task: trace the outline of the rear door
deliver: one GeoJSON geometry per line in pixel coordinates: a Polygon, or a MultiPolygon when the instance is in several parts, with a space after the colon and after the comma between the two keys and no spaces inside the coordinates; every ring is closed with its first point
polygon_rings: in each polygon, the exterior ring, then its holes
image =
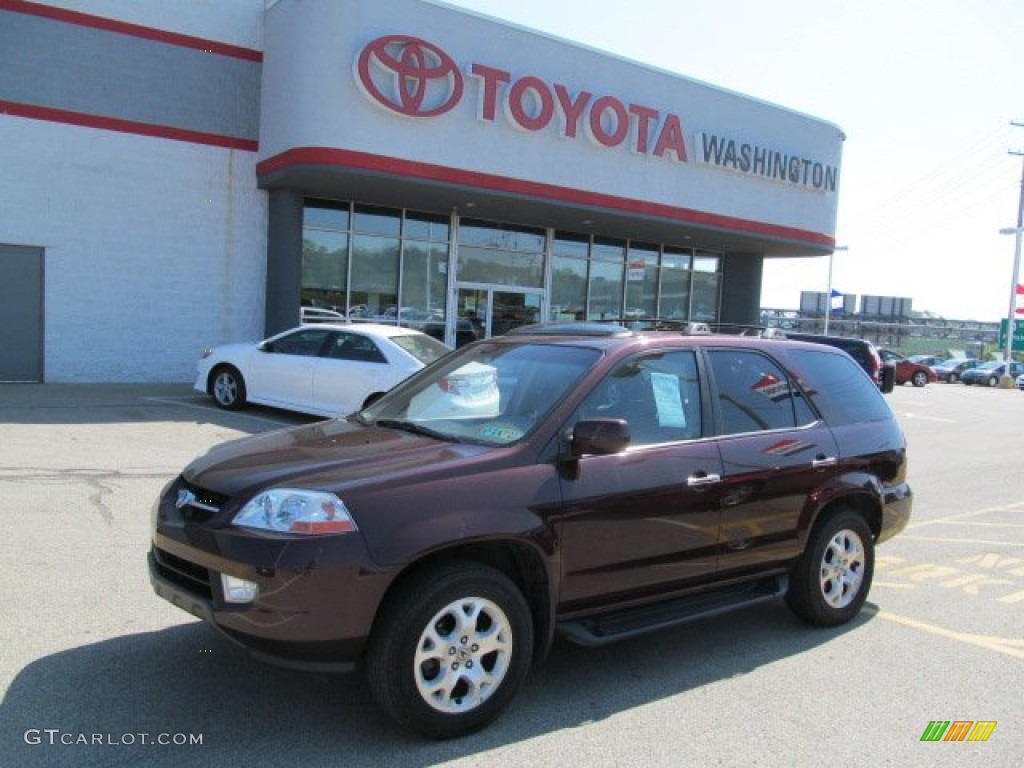
{"type": "Polygon", "coordinates": [[[361,334],[342,331],[335,334],[328,342],[320,358],[316,359],[313,364],[312,394],[315,406],[318,410],[340,415],[346,415],[361,409],[366,398],[371,394],[386,391],[396,382],[393,369],[382,351],[370,337],[361,334]]]}
{"type": "Polygon", "coordinates": [[[839,469],[838,447],[830,429],[817,416],[782,367],[772,358],[757,350],[709,349],[707,353],[717,392],[715,410],[721,438],[718,442],[722,463],[720,550],[718,572],[757,569],[798,556],[801,550],[800,532],[807,524],[808,499],[839,469]]]}
{"type": "Polygon", "coordinates": [[[691,349],[646,354],[626,361],[596,386],[571,420],[603,418],[627,420],[632,434],[631,446],[622,454],[582,457],[572,473],[562,473],[561,486],[563,501],[558,527],[562,548],[563,574],[561,600],[565,611],[585,609],[590,605],[642,597],[645,593],[683,587],[709,577],[714,573],[718,538],[721,462],[714,441],[703,439],[704,412],[695,352],[691,349]]]}

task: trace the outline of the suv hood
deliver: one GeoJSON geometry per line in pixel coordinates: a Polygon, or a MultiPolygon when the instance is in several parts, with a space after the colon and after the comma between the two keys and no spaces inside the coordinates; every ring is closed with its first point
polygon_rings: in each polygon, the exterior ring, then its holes
{"type": "Polygon", "coordinates": [[[229,497],[257,492],[266,487],[291,485],[300,487],[334,491],[351,484],[385,475],[393,481],[398,473],[443,467],[451,463],[495,451],[492,447],[447,442],[390,429],[364,426],[354,422],[332,420],[263,434],[218,445],[189,464],[182,473],[185,480],[197,487],[229,497]]]}

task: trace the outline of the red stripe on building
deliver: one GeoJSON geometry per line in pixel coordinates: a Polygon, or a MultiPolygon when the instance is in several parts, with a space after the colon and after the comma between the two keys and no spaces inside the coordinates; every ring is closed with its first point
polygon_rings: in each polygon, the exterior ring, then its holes
{"type": "Polygon", "coordinates": [[[223,43],[207,39],[161,30],[84,13],[43,5],[25,0],[0,0],[0,9],[77,25],[202,51],[259,63],[263,61],[263,53],[257,50],[223,43]]]}
{"type": "Polygon", "coordinates": [[[566,203],[596,207],[636,215],[657,217],[687,224],[706,226],[832,248],[835,243],[834,238],[821,233],[683,208],[554,185],[341,149],[316,147],[304,147],[291,149],[257,163],[257,175],[262,177],[294,166],[332,166],[388,173],[395,175],[558,201],[566,203]]]}
{"type": "Polygon", "coordinates": [[[191,130],[70,111],[4,101],[0,101],[0,115],[15,115],[15,116],[146,136],[255,152],[258,148],[258,141],[191,130]]]}

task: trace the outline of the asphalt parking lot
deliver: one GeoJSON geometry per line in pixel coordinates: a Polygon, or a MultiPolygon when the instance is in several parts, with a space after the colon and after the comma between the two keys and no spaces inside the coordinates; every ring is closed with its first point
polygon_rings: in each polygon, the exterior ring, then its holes
{"type": "Polygon", "coordinates": [[[0,499],[5,532],[0,557],[0,684],[0,766],[281,766],[799,766],[1021,766],[1024,745],[1024,392],[939,384],[900,388],[889,397],[910,442],[910,477],[916,496],[913,521],[905,533],[879,548],[875,581],[866,609],[851,625],[830,631],[802,626],[779,602],[595,650],[559,643],[501,720],[484,732],[453,742],[422,742],[399,731],[375,707],[361,678],[290,673],[254,662],[204,625],[152,595],[145,566],[151,505],[162,485],[196,454],[221,441],[309,420],[266,408],[226,414],[182,385],[0,385],[0,499]],[[921,741],[933,721],[992,723],[987,741],[921,741]]]}

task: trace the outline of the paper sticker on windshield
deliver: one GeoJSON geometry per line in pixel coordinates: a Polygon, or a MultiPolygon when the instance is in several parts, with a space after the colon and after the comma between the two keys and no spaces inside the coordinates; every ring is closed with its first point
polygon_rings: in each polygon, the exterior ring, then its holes
{"type": "Polygon", "coordinates": [[[494,424],[490,425],[486,425],[480,429],[479,435],[485,439],[503,442],[512,442],[519,439],[524,435],[523,430],[511,425],[503,424],[494,424]]]}
{"type": "Polygon", "coordinates": [[[682,404],[679,378],[671,374],[656,372],[651,372],[650,375],[657,411],[659,426],[682,428],[686,428],[686,420],[682,404]]]}

